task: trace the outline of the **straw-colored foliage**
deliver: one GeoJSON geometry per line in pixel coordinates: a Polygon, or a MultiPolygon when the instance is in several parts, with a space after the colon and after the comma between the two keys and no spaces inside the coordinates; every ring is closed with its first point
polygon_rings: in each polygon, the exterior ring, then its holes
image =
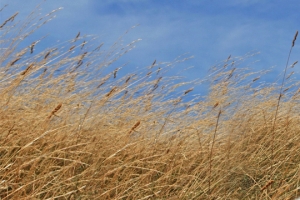
{"type": "Polygon", "coordinates": [[[108,68],[123,55],[133,48],[137,40],[120,48],[121,39],[108,50],[103,50],[101,45],[93,47],[95,40],[79,33],[70,41],[36,52],[36,48],[43,43],[43,39],[34,42],[26,38],[51,19],[56,10],[39,20],[35,26],[30,26],[35,22],[34,13],[27,18],[23,24],[17,23],[18,13],[1,23],[0,94],[0,199],[194,199],[292,199],[299,196],[300,164],[300,114],[298,82],[285,76],[281,85],[267,85],[259,84],[258,75],[240,67],[241,59],[230,57],[221,64],[213,68],[205,81],[210,84],[210,90],[206,97],[193,96],[200,81],[185,83],[178,82],[177,77],[170,77],[163,75],[182,59],[167,64],[154,61],[152,65],[141,69],[134,69],[129,66],[120,66],[107,73],[108,68]],[[124,76],[122,71],[125,67],[133,72],[124,76]],[[30,44],[23,49],[20,38],[30,44]],[[183,84],[189,84],[190,88],[179,90],[183,84]]]}

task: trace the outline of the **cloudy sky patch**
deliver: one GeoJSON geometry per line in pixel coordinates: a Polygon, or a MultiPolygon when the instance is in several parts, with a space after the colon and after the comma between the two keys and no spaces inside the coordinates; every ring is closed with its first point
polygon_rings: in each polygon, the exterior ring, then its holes
{"type": "MultiPolygon", "coordinates": [[[[74,38],[79,31],[83,34],[92,34],[98,36],[99,44],[103,42],[108,46],[112,45],[116,40],[128,30],[130,31],[124,38],[124,43],[129,43],[134,40],[141,38],[135,49],[120,60],[120,62],[129,63],[127,68],[128,72],[136,67],[149,66],[155,58],[158,62],[171,61],[183,54],[195,57],[185,62],[182,67],[194,66],[193,69],[183,74],[189,80],[197,78],[203,78],[208,75],[208,69],[220,61],[224,60],[229,56],[242,56],[250,52],[261,52],[252,59],[260,61],[251,66],[255,70],[269,69],[274,65],[274,73],[282,73],[293,37],[300,24],[300,4],[295,0],[286,1],[230,0],[226,1],[212,0],[206,0],[200,1],[196,0],[178,1],[154,0],[78,0],[74,1],[48,0],[43,3],[41,13],[45,14],[56,8],[65,7],[62,11],[56,13],[57,17],[38,32],[40,36],[49,34],[50,41],[63,41],[74,38]],[[131,30],[136,24],[140,25],[131,30]]],[[[0,15],[0,20],[4,21],[8,16],[18,10],[21,18],[29,14],[40,1],[8,0],[2,0],[0,6],[9,5],[0,15]]],[[[299,59],[300,49],[297,42],[291,58],[291,62],[299,59]]],[[[273,81],[270,76],[264,81],[273,81]]]]}

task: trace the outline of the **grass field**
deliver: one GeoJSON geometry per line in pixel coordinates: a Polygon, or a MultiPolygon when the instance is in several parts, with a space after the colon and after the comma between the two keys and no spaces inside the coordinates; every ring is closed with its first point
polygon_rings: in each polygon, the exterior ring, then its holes
{"type": "MultiPolygon", "coordinates": [[[[294,199],[300,195],[300,130],[299,81],[289,77],[296,63],[288,64],[279,84],[258,84],[260,76],[263,72],[254,72],[239,67],[240,59],[228,57],[224,62],[212,68],[207,81],[210,85],[209,92],[205,98],[190,97],[185,100],[200,81],[184,83],[174,77],[164,76],[179,60],[167,65],[154,62],[141,70],[119,77],[119,67],[107,74],[103,72],[123,55],[132,49],[136,41],[121,48],[116,45],[105,51],[99,46],[92,47],[93,39],[74,33],[76,37],[58,46],[48,47],[39,52],[35,52],[35,47],[44,41],[27,41],[30,35],[52,18],[54,11],[32,26],[34,19],[28,18],[30,23],[17,24],[14,19],[18,17],[17,13],[1,23],[0,94],[0,199],[196,199],[294,199]],[[31,44],[22,49],[20,38],[31,44]],[[180,90],[181,85],[189,84],[191,89],[180,90]]],[[[291,52],[296,42],[297,34],[291,41],[291,52]]]]}

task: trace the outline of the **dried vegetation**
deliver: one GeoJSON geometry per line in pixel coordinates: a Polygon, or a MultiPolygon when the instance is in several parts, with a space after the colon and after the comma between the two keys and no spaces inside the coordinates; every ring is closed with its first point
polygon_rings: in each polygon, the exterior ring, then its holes
{"type": "MultiPolygon", "coordinates": [[[[221,64],[211,69],[211,74],[206,81],[210,84],[210,90],[206,97],[192,96],[199,81],[188,83],[178,82],[177,77],[167,77],[163,74],[172,68],[179,60],[165,64],[154,61],[152,65],[127,75],[119,75],[123,65],[105,74],[105,70],[123,55],[134,47],[136,40],[118,50],[118,42],[108,50],[102,50],[102,44],[94,48],[92,40],[78,33],[74,39],[36,53],[35,48],[44,40],[30,41],[30,45],[20,50],[20,44],[39,27],[51,19],[56,10],[38,20],[36,26],[31,26],[35,20],[33,12],[23,24],[16,23],[17,13],[1,23],[0,94],[0,199],[7,199],[211,199],[292,199],[299,196],[300,165],[300,152],[299,83],[285,75],[295,64],[291,68],[287,67],[281,85],[255,85],[263,72],[253,73],[239,67],[240,59],[230,57],[221,64]],[[189,89],[183,90],[178,89],[185,84],[190,84],[189,89]]],[[[295,35],[291,49],[297,40],[295,35]]]]}

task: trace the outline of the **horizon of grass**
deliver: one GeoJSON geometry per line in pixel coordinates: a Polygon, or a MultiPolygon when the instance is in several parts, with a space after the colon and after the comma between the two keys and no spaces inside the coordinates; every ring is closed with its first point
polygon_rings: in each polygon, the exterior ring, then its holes
{"type": "MultiPolygon", "coordinates": [[[[238,66],[246,58],[233,58],[229,56],[224,62],[212,67],[208,79],[184,82],[178,77],[169,77],[164,75],[177,64],[187,59],[181,57],[169,63],[154,62],[150,65],[120,77],[119,72],[124,66],[114,68],[109,74],[104,73],[121,57],[133,48],[137,40],[120,47],[122,36],[109,50],[102,50],[103,44],[95,45],[95,38],[76,34],[75,38],[39,52],[35,52],[35,47],[44,40],[30,41],[28,47],[19,49],[23,41],[54,17],[56,10],[41,18],[34,24],[37,18],[35,11],[22,23],[15,22],[16,14],[1,23],[0,97],[0,199],[293,199],[299,196],[300,139],[299,112],[299,81],[290,78],[291,74],[286,76],[286,72],[296,65],[287,63],[281,84],[266,84],[254,85],[268,70],[256,72],[238,66]],[[196,96],[188,101],[184,99],[202,82],[210,83],[209,93],[204,97],[196,96]],[[187,85],[189,89],[179,89],[187,85]]],[[[297,35],[294,36],[289,56],[294,46],[297,35]]]]}

